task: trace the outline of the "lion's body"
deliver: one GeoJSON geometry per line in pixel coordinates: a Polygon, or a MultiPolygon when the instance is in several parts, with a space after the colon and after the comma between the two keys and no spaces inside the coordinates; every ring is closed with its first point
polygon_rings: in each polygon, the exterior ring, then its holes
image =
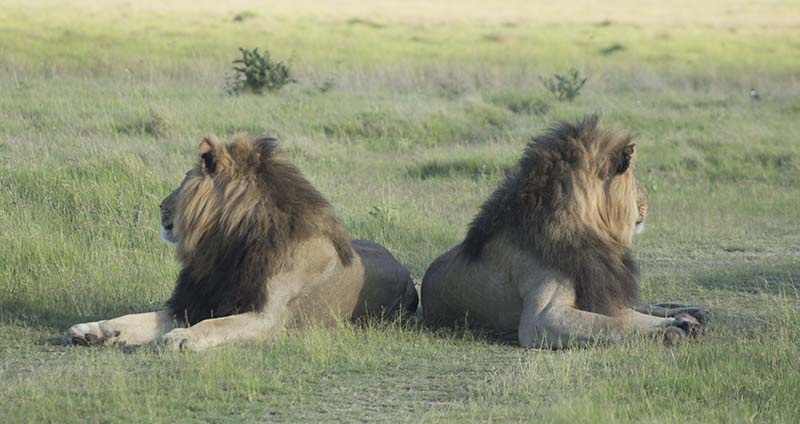
{"type": "Polygon", "coordinates": [[[384,247],[369,241],[350,241],[343,226],[328,203],[294,167],[277,152],[274,140],[241,138],[226,146],[204,140],[200,147],[201,161],[186,177],[179,187],[162,202],[162,221],[164,238],[175,243],[178,258],[183,266],[165,311],[125,316],[110,320],[73,326],[65,336],[68,342],[83,344],[141,344],[161,340],[166,344],[182,348],[200,349],[235,340],[270,339],[285,330],[304,328],[309,325],[376,317],[394,317],[415,312],[418,298],[408,271],[384,247]]]}
{"type": "MultiPolygon", "coordinates": [[[[301,329],[312,324],[331,324],[341,321],[355,321],[365,318],[397,317],[401,314],[413,314],[417,306],[418,298],[408,271],[396,261],[389,251],[379,244],[365,240],[352,240],[354,254],[350,264],[343,266],[339,263],[335,250],[322,239],[305,243],[300,248],[306,248],[306,254],[295,263],[302,263],[306,271],[300,274],[289,271],[287,281],[276,277],[273,284],[287,284],[295,287],[291,292],[294,299],[288,303],[286,318],[286,329],[301,329]]],[[[268,288],[267,292],[280,293],[287,291],[283,287],[268,288]]]]}
{"type": "Polygon", "coordinates": [[[520,292],[519,282],[524,280],[519,276],[527,269],[535,281],[541,281],[536,274],[542,272],[542,267],[520,254],[518,250],[506,248],[502,242],[491,242],[487,249],[487,254],[479,261],[468,260],[461,245],[456,246],[437,258],[429,267],[423,280],[422,297],[425,303],[423,308],[425,323],[437,326],[464,326],[485,331],[500,339],[516,342],[518,327],[522,311],[523,301],[520,292]]]}
{"type": "Polygon", "coordinates": [[[517,168],[485,203],[474,220],[464,241],[435,260],[425,274],[422,284],[422,304],[425,323],[434,326],[466,326],[483,330],[530,347],[564,347],[602,341],[616,341],[633,334],[662,332],[676,323],[675,319],[640,314],[632,309],[638,298],[637,270],[629,251],[635,225],[643,220],[641,202],[647,196],[635,181],[632,164],[634,153],[630,139],[601,128],[595,117],[575,125],[561,124],[529,144],[517,168]]]}

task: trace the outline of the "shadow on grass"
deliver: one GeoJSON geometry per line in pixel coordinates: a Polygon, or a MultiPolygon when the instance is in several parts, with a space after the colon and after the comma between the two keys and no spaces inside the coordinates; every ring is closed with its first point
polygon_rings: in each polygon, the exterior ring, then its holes
{"type": "Polygon", "coordinates": [[[414,178],[425,180],[432,178],[453,177],[466,177],[474,179],[479,179],[497,175],[504,175],[508,173],[511,168],[509,164],[499,163],[493,159],[481,158],[461,158],[463,159],[439,160],[436,159],[419,164],[415,164],[409,167],[407,171],[408,175],[414,178]]]}
{"type": "MultiPolygon", "coordinates": [[[[733,334],[738,338],[754,337],[772,326],[781,324],[786,317],[781,308],[793,309],[800,304],[800,263],[777,263],[779,264],[730,266],[721,263],[712,269],[702,270],[688,270],[690,280],[704,290],[730,292],[730,302],[716,302],[714,307],[706,302],[719,295],[707,295],[697,299],[682,299],[675,307],[696,306],[706,309],[710,314],[708,323],[704,325],[705,336],[690,342],[700,344],[733,334]],[[743,298],[753,300],[743,302],[743,298]],[[770,300],[762,295],[768,295],[770,300]]],[[[418,331],[432,333],[436,338],[473,340],[479,342],[503,345],[518,346],[517,332],[498,334],[488,330],[476,328],[465,328],[457,323],[453,323],[452,327],[438,328],[427,328],[420,322],[418,331]]],[[[661,295],[642,303],[653,304],[676,301],[676,299],[661,295]]]]}
{"type": "MultiPolygon", "coordinates": [[[[697,269],[688,271],[690,280],[702,289],[712,291],[726,291],[736,295],[753,296],[754,301],[758,301],[758,295],[787,296],[791,302],[800,300],[800,264],[787,262],[767,265],[717,266],[712,269],[697,269]]],[[[128,304],[113,304],[103,305],[102,311],[92,311],[88,314],[79,313],[73,310],[65,310],[12,299],[1,299],[0,304],[0,325],[6,325],[36,329],[47,335],[38,339],[36,343],[43,345],[63,345],[62,334],[69,326],[79,323],[111,318],[129,313],[142,312],[149,308],[135,308],[128,304]]],[[[459,326],[454,323],[453,327],[437,328],[429,328],[421,322],[403,323],[409,331],[429,334],[436,338],[449,339],[513,346],[517,344],[516,334],[499,334],[477,328],[459,326]]],[[[726,314],[738,315],[744,311],[727,311],[712,310],[712,321],[730,323],[732,316],[725,318],[726,314]]],[[[673,299],[648,299],[649,304],[673,299]]],[[[702,300],[695,302],[687,302],[702,306],[702,300]]]]}
{"type": "Polygon", "coordinates": [[[720,264],[720,266],[712,270],[691,272],[691,279],[702,288],[710,290],[722,290],[745,294],[769,294],[778,295],[787,294],[796,296],[800,295],[800,263],[781,263],[783,264],[759,265],[749,265],[743,266],[720,264]]]}
{"type": "Polygon", "coordinates": [[[765,331],[772,331],[777,326],[784,326],[784,322],[793,320],[793,312],[800,304],[800,264],[786,262],[760,263],[738,263],[730,258],[719,259],[712,261],[698,261],[694,263],[683,263],[679,266],[671,265],[672,270],[661,268],[655,277],[650,279],[649,294],[643,298],[644,303],[679,302],[707,308],[710,314],[710,325],[706,335],[722,334],[739,339],[757,336],[765,331]]]}
{"type": "Polygon", "coordinates": [[[129,305],[112,304],[104,306],[104,312],[81,314],[74,311],[62,311],[52,307],[40,306],[33,305],[27,302],[11,301],[3,298],[0,302],[0,325],[8,325],[36,329],[52,335],[40,339],[38,344],[51,345],[63,345],[62,335],[65,330],[74,324],[108,319],[131,313],[145,312],[145,309],[135,310],[129,305]]]}

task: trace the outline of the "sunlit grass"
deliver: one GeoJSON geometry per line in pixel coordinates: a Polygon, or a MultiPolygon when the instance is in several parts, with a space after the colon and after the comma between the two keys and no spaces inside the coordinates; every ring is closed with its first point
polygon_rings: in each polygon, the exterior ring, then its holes
{"type": "Polygon", "coordinates": [[[601,8],[580,3],[541,5],[513,0],[495,8],[469,0],[456,9],[432,2],[146,2],[7,2],[0,9],[0,331],[0,422],[362,421],[726,422],[793,422],[798,417],[800,308],[800,208],[800,120],[796,3],[708,2],[625,2],[601,8]],[[633,132],[638,146],[637,173],[651,195],[647,232],[635,241],[645,301],[679,301],[709,306],[713,318],[705,341],[669,350],[643,341],[623,346],[561,352],[526,351],[479,338],[402,326],[320,329],[282,339],[272,346],[230,347],[195,355],[62,347],[59,334],[70,324],[159,307],[169,294],[178,270],[170,249],[158,241],[158,204],[193,163],[198,139],[210,133],[225,139],[238,132],[276,135],[293,161],[333,204],[354,238],[370,238],[387,246],[410,270],[417,283],[434,257],[460,240],[474,212],[517,159],[528,139],[554,122],[599,112],[610,127],[633,132]],[[297,82],[267,96],[226,96],[224,80],[239,47],[260,47],[289,60],[297,82]],[[573,103],[559,102],[543,88],[540,78],[575,67],[590,78],[573,103]],[[750,99],[750,88],[759,90],[761,101],[750,99]]]}

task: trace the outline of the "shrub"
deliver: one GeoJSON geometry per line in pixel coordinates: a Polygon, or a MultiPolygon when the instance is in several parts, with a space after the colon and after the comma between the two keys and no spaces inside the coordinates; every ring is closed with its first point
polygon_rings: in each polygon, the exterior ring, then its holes
{"type": "Polygon", "coordinates": [[[258,15],[255,11],[246,10],[234,16],[233,21],[236,22],[242,22],[246,20],[251,19],[258,17],[258,15]]]}
{"type": "Polygon", "coordinates": [[[558,100],[564,100],[571,101],[578,96],[581,89],[587,81],[586,77],[582,78],[578,70],[573,68],[566,75],[555,73],[551,79],[540,78],[545,88],[558,98],[558,100]]]}
{"type": "Polygon", "coordinates": [[[275,91],[292,82],[297,82],[290,75],[290,71],[287,65],[282,62],[273,62],[270,58],[269,52],[265,50],[263,54],[260,54],[257,48],[250,50],[243,48],[238,48],[242,55],[240,59],[235,60],[231,63],[241,66],[233,66],[234,74],[228,82],[228,92],[232,94],[237,94],[248,90],[257,94],[261,94],[265,89],[268,91],[275,91]]]}

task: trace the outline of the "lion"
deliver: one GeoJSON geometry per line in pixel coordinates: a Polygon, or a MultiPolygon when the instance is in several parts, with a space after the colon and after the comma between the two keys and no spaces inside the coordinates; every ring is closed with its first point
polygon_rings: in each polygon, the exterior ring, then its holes
{"type": "Polygon", "coordinates": [[[418,296],[409,272],[382,245],[366,240],[350,240],[344,226],[328,202],[279,151],[275,139],[240,136],[226,145],[205,137],[200,144],[197,164],[188,172],[179,187],[161,202],[162,239],[175,244],[177,258],[182,266],[174,289],[163,310],[129,315],[102,321],[77,324],[67,330],[64,337],[67,344],[136,346],[150,344],[176,350],[200,350],[228,343],[256,340],[270,341],[283,332],[302,329],[315,323],[328,324],[344,320],[405,317],[414,314],[418,303],[418,296]]]}
{"type": "Polygon", "coordinates": [[[634,174],[635,146],[630,137],[601,127],[598,116],[590,116],[574,124],[561,122],[530,142],[517,166],[483,205],[471,224],[463,241],[436,259],[426,271],[421,285],[422,317],[427,325],[434,327],[470,327],[524,347],[553,349],[619,342],[640,335],[663,336],[668,343],[677,342],[689,335],[699,335],[708,313],[702,308],[673,304],[635,306],[638,300],[637,268],[629,248],[636,228],[642,229],[647,209],[647,193],[638,183],[634,174]]]}

